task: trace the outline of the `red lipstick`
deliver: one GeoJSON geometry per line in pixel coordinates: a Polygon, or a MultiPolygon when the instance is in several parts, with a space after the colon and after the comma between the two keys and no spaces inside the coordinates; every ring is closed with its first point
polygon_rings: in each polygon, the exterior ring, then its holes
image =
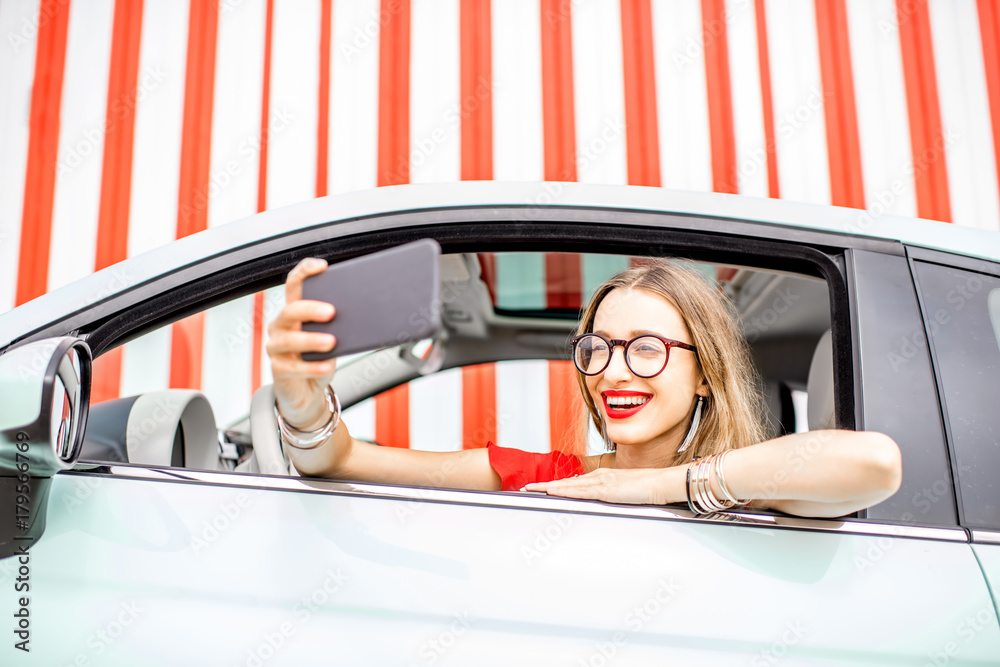
{"type": "Polygon", "coordinates": [[[609,390],[601,393],[605,408],[605,412],[609,418],[616,419],[625,419],[634,415],[647,405],[652,398],[651,394],[642,392],[618,390],[609,390]],[[647,398],[645,402],[634,405],[620,405],[612,406],[609,402],[609,398],[631,398],[629,397],[647,398]]]}

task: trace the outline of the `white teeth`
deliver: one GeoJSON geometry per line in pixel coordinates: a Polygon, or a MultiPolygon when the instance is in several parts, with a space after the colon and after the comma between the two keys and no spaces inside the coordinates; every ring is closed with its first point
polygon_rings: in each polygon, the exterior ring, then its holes
{"type": "Polygon", "coordinates": [[[632,406],[641,405],[649,401],[649,397],[643,396],[618,397],[610,396],[605,396],[608,405],[617,407],[624,406],[632,406]]]}

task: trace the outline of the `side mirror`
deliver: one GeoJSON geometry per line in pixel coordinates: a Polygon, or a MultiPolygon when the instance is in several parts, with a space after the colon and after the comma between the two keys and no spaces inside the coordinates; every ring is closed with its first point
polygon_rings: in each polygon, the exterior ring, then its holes
{"type": "Polygon", "coordinates": [[[5,515],[0,522],[0,558],[23,552],[43,534],[51,479],[53,475],[74,465],[79,455],[88,413],[91,373],[91,352],[86,343],[76,338],[64,337],[26,344],[0,355],[0,507],[5,515]]]}

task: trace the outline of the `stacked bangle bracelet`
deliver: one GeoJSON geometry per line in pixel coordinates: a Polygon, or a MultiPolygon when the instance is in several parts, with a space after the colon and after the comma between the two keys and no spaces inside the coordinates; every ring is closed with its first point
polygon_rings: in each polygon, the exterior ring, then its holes
{"type": "Polygon", "coordinates": [[[686,478],[686,491],[688,506],[696,514],[708,514],[725,510],[735,506],[746,506],[751,500],[737,500],[729,490],[726,484],[723,472],[723,463],[726,456],[731,450],[718,454],[713,454],[687,465],[686,478]],[[718,498],[711,489],[710,477],[713,472],[718,486],[724,498],[718,498]]]}
{"type": "Polygon", "coordinates": [[[303,431],[288,425],[280,413],[276,402],[274,409],[282,440],[291,447],[304,450],[313,449],[325,442],[333,433],[340,421],[341,407],[340,401],[330,386],[326,386],[325,394],[330,417],[325,424],[316,429],[308,431],[303,431]]]}

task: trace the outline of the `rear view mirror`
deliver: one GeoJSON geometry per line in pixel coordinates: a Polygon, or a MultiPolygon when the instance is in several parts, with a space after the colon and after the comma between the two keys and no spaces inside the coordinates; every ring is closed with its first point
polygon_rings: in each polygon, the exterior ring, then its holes
{"type": "Polygon", "coordinates": [[[20,547],[29,547],[44,532],[46,508],[51,477],[58,472],[72,467],[78,458],[87,420],[90,386],[91,360],[90,348],[82,341],[70,336],[29,343],[0,355],[0,507],[10,508],[14,515],[7,521],[0,521],[0,558],[17,553],[20,547]]]}

